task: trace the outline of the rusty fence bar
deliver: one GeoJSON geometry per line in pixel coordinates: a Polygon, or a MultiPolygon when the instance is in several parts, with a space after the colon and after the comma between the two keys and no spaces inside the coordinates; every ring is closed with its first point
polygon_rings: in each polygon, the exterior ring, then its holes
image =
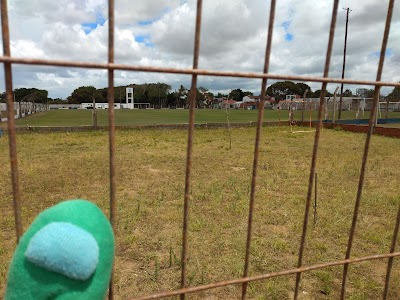
{"type": "MultiPolygon", "coordinates": [[[[318,110],[318,124],[316,128],[312,158],[310,169],[308,188],[305,210],[304,216],[302,233],[298,258],[298,262],[297,267],[300,268],[303,262],[304,250],[306,241],[307,229],[311,201],[316,167],[317,156],[318,152],[321,128],[322,128],[322,117],[324,109],[325,101],[325,95],[326,91],[327,83],[323,82],[322,87],[319,109],[318,110]]],[[[325,64],[323,77],[328,77],[334,37],[337,14],[339,0],[335,0],[333,6],[328,44],[325,64]]],[[[296,300],[298,297],[301,277],[301,273],[297,273],[296,278],[294,298],[296,300]]]]}
{"type": "Polygon", "coordinates": [[[246,282],[253,282],[267,279],[277,277],[290,275],[298,273],[302,273],[325,268],[333,267],[346,264],[355,263],[380,259],[400,257],[400,252],[395,252],[393,253],[373,255],[357,258],[341,260],[337,260],[335,261],[292,269],[258,275],[250,277],[234,279],[230,280],[217,282],[208,284],[191,287],[153,294],[129,299],[132,300],[143,300],[158,299],[162,298],[175,296],[180,295],[184,293],[191,293],[198,292],[206,290],[218,288],[230,285],[239,284],[246,282]]]}
{"type": "MultiPolygon", "coordinates": [[[[116,190],[115,167],[115,154],[116,150],[115,143],[115,125],[114,102],[114,69],[108,69],[108,102],[109,106],[108,110],[109,134],[109,172],[110,198],[109,202],[110,208],[110,222],[112,226],[115,236],[116,234],[116,205],[115,201],[116,190]]],[[[114,60],[114,0],[108,0],[108,27],[108,62],[113,64],[114,60]]],[[[110,280],[109,289],[109,300],[112,300],[114,297],[114,264],[113,269],[110,280]]]]}
{"type": "MultiPolygon", "coordinates": [[[[350,258],[353,241],[355,233],[358,216],[365,177],[366,165],[367,164],[371,138],[375,124],[376,112],[379,100],[380,86],[376,85],[375,87],[373,103],[371,110],[369,121],[369,125],[365,143],[364,150],[361,167],[358,187],[353,216],[352,223],[349,235],[345,259],[350,258]]],[[[380,81],[382,76],[384,61],[387,45],[390,30],[390,26],[393,12],[394,0],[389,0],[388,10],[386,20],[385,29],[383,37],[380,56],[376,79],[376,81],[380,81]]],[[[341,300],[345,299],[345,294],[347,277],[349,264],[344,264],[343,273],[341,293],[341,300]]]]}
{"type": "Polygon", "coordinates": [[[311,76],[293,75],[285,75],[269,73],[244,72],[224,71],[197,69],[166,68],[166,67],[139,66],[113,63],[96,63],[58,60],[42,59],[20,58],[12,57],[0,56],[0,62],[9,62],[15,64],[22,64],[48,66],[96,69],[108,69],[128,71],[149,72],[175,74],[183,74],[192,75],[194,74],[207,76],[226,77],[246,78],[261,79],[265,78],[270,79],[309,82],[343,83],[348,84],[373,86],[375,85],[391,87],[400,87],[400,82],[393,82],[349,79],[333,78],[327,77],[327,78],[311,76]]]}
{"type": "MultiPolygon", "coordinates": [[[[385,286],[383,295],[383,299],[386,300],[388,295],[390,279],[393,262],[393,257],[389,257],[388,262],[387,270],[385,280],[385,286]]],[[[390,253],[394,253],[395,251],[397,239],[399,231],[400,219],[400,204],[399,206],[396,222],[392,238],[391,248],[390,249],[390,253]]]]}
{"type": "MultiPolygon", "coordinates": [[[[269,67],[271,52],[276,0],[271,0],[267,40],[263,73],[207,70],[198,69],[200,46],[200,38],[202,18],[202,0],[197,0],[196,23],[194,40],[193,67],[189,69],[141,66],[114,63],[114,53],[115,13],[114,0],[108,0],[108,63],[97,63],[43,59],[17,58],[11,56],[7,0],[1,0],[1,21],[3,45],[3,56],[0,56],[0,62],[4,64],[8,125],[9,147],[13,196],[13,204],[17,244],[22,234],[21,207],[17,154],[16,131],[14,115],[12,64],[17,64],[62,67],[104,69],[108,71],[109,170],[110,200],[109,198],[110,221],[116,234],[116,207],[115,152],[114,71],[118,70],[175,74],[186,74],[192,76],[190,95],[190,105],[187,147],[182,235],[181,280],[180,289],[135,298],[135,300],[155,299],[180,295],[181,300],[185,299],[185,294],[207,290],[235,284],[242,284],[242,299],[245,300],[248,283],[280,276],[296,275],[296,281],[294,299],[298,299],[302,273],[314,270],[343,265],[343,273],[341,293],[341,299],[345,298],[346,284],[349,264],[378,259],[388,259],[383,298],[387,300],[391,273],[394,258],[400,256],[400,252],[395,252],[400,223],[400,206],[398,210],[389,253],[367,256],[359,258],[350,258],[361,201],[367,161],[381,87],[385,86],[400,87],[400,82],[381,82],[384,62],[394,4],[394,0],[389,0],[387,15],[376,79],[375,81],[334,78],[328,77],[334,37],[337,13],[339,0],[334,0],[331,18],[330,31],[323,77],[269,74],[269,67]],[[197,92],[197,80],[199,75],[212,76],[262,79],[261,92],[255,141],[250,196],[245,259],[243,277],[226,281],[222,281],[198,286],[188,287],[186,281],[188,250],[189,205],[191,200],[191,179],[195,109],[197,92]],[[268,79],[301,81],[322,83],[322,89],[318,114],[318,124],[315,134],[303,223],[301,240],[299,250],[297,268],[253,276],[249,277],[250,255],[253,219],[261,136],[265,99],[265,95],[268,79]],[[316,168],[326,89],[328,83],[342,83],[375,86],[373,106],[371,111],[364,149],[352,223],[350,230],[345,259],[307,266],[303,266],[303,258],[306,241],[314,178],[316,168]]],[[[114,298],[113,271],[109,287],[109,300],[114,298]]]]}
{"type": "MultiPolygon", "coordinates": [[[[249,210],[248,221],[247,234],[246,247],[244,269],[243,277],[247,277],[248,275],[250,256],[252,229],[254,206],[255,198],[256,186],[258,171],[258,162],[260,150],[261,131],[263,122],[264,109],[265,101],[265,97],[267,82],[267,78],[262,79],[261,94],[261,100],[259,104],[258,113],[258,117],[256,133],[254,154],[253,161],[253,167],[251,183],[251,190],[249,204],[249,210]]],[[[264,62],[264,68],[263,72],[268,74],[269,68],[270,58],[272,43],[273,29],[275,14],[276,0],[271,0],[269,22],[267,37],[267,42],[265,55],[264,62]]],[[[247,291],[248,282],[243,282],[242,287],[242,300],[245,300],[247,291]]]]}
{"type": "MultiPolygon", "coordinates": [[[[195,117],[194,115],[197,95],[197,74],[193,74],[192,78],[190,96],[190,103],[189,122],[188,131],[187,154],[185,176],[184,206],[183,214],[182,243],[181,270],[181,288],[185,288],[186,286],[187,261],[188,243],[188,234],[189,212],[189,204],[191,197],[191,174],[192,164],[193,142],[194,125],[195,117]]],[[[201,20],[202,16],[202,0],[197,0],[196,18],[193,61],[193,69],[197,69],[198,67],[200,47],[201,20]]],[[[185,300],[185,295],[184,293],[179,296],[181,300],[185,300]]]]}
{"type": "MultiPolygon", "coordinates": [[[[6,92],[8,134],[9,138],[9,150],[11,170],[11,175],[13,195],[13,205],[17,243],[18,243],[23,231],[21,217],[21,203],[19,183],[19,178],[17,154],[16,129],[14,115],[13,90],[12,83],[12,68],[11,63],[4,62],[4,69],[6,92]]],[[[1,24],[2,28],[3,50],[4,55],[7,57],[11,57],[8,15],[7,0],[1,0],[1,24]]]]}

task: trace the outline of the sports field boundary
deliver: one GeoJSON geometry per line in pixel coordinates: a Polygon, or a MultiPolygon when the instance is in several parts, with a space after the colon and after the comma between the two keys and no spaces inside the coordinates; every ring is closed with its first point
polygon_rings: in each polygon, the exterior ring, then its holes
{"type": "MultiPolygon", "coordinates": [[[[349,124],[327,123],[323,123],[323,127],[327,129],[340,129],[357,133],[367,133],[368,131],[368,124],[361,125],[349,124]]],[[[373,134],[389,137],[391,137],[400,138],[400,128],[392,128],[376,126],[373,129],[373,134]]],[[[300,126],[309,127],[311,123],[307,122],[296,122],[296,125],[300,126]]],[[[312,122],[311,127],[315,127],[317,123],[316,122],[312,122]]]]}
{"type": "MultiPolygon", "coordinates": [[[[96,131],[92,125],[82,125],[80,126],[24,126],[16,127],[17,132],[75,132],[96,131]]],[[[189,125],[188,123],[181,123],[179,124],[164,124],[142,125],[118,125],[114,127],[118,130],[125,130],[134,129],[138,130],[147,129],[187,129],[189,125]]],[[[208,129],[227,128],[227,123],[197,123],[194,128],[201,129],[208,129]]],[[[256,127],[258,123],[254,121],[245,122],[231,123],[228,125],[232,128],[237,128],[256,127]]],[[[279,121],[265,121],[262,126],[272,126],[289,125],[287,121],[277,122],[279,121]]],[[[97,131],[103,131],[108,130],[108,126],[97,126],[97,131]]],[[[4,132],[8,129],[3,128],[4,132]]]]}
{"type": "MultiPolygon", "coordinates": [[[[97,126],[97,130],[91,125],[82,125],[80,126],[21,126],[16,128],[17,132],[21,133],[38,132],[36,133],[45,132],[76,132],[99,131],[107,131],[109,126],[97,126]]],[[[189,125],[185,122],[180,124],[164,124],[142,125],[124,125],[114,126],[118,130],[136,130],[159,129],[167,130],[178,129],[187,129],[189,125]]],[[[340,129],[357,133],[367,133],[368,129],[368,125],[341,124],[323,123],[323,127],[327,129],[340,129]]],[[[400,138],[400,128],[390,128],[375,126],[373,133],[379,135],[390,137],[400,138]]],[[[195,129],[212,129],[227,128],[227,124],[223,123],[199,123],[195,124],[195,129]]],[[[247,122],[230,123],[230,128],[248,128],[257,126],[257,122],[251,121],[247,122]]],[[[261,125],[266,126],[282,126],[291,125],[286,121],[266,121],[261,125]]],[[[311,126],[309,122],[302,122],[296,121],[294,125],[307,127],[311,126]]],[[[2,128],[3,134],[7,132],[7,128],[2,128]]],[[[315,127],[316,123],[313,120],[311,127],[315,127]]]]}

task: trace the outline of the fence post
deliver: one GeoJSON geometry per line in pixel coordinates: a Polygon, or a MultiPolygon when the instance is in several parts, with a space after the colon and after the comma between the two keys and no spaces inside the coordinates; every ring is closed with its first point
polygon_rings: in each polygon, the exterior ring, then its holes
{"type": "Polygon", "coordinates": [[[303,95],[303,99],[302,112],[302,117],[301,121],[303,124],[304,120],[304,111],[306,107],[305,100],[306,102],[306,95],[308,91],[308,89],[306,89],[303,95]]]}
{"type": "Polygon", "coordinates": [[[332,121],[333,125],[335,123],[336,115],[336,98],[337,92],[339,88],[338,86],[335,90],[334,95],[333,110],[333,114],[332,121]]]}
{"type": "Polygon", "coordinates": [[[92,115],[93,129],[96,130],[97,130],[97,115],[96,106],[95,97],[93,93],[93,110],[92,115]]]}

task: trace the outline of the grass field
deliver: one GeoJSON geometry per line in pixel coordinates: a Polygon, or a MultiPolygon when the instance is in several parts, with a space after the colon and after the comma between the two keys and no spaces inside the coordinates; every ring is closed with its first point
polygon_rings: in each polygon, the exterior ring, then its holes
{"type": "MultiPolygon", "coordinates": [[[[182,130],[131,130],[116,132],[117,219],[116,282],[116,299],[126,299],[143,294],[179,287],[185,155],[187,132],[182,130]]],[[[192,199],[190,203],[188,285],[198,285],[242,276],[243,269],[248,207],[255,128],[232,129],[232,147],[230,151],[228,133],[226,129],[196,130],[194,140],[192,199]]],[[[266,128],[263,132],[256,199],[251,254],[250,275],[296,267],[314,135],[310,133],[293,134],[282,132],[289,128],[266,128]]],[[[106,132],[87,132],[83,133],[31,133],[18,135],[18,147],[22,202],[22,219],[25,230],[40,211],[64,199],[85,198],[97,203],[108,215],[108,141],[106,132]]],[[[352,216],[365,135],[335,130],[323,130],[318,161],[318,209],[316,225],[310,219],[304,265],[344,258],[352,216]]],[[[373,136],[359,218],[352,253],[353,257],[388,252],[400,198],[398,179],[400,175],[400,139],[373,136]]],[[[7,269],[15,244],[13,215],[7,139],[0,139],[0,163],[3,170],[0,204],[2,208],[0,254],[0,299],[3,295],[7,269]]],[[[380,299],[383,289],[387,260],[378,260],[350,265],[347,299],[380,299]]],[[[342,266],[304,273],[301,288],[301,299],[339,299],[342,266]]],[[[249,299],[287,299],[292,298],[295,276],[289,276],[249,284],[249,299]]],[[[190,299],[239,299],[241,286],[230,286],[187,296],[190,299]]],[[[389,299],[400,299],[400,264],[397,258],[393,267],[389,299]]]]}
{"type": "MultiPolygon", "coordinates": [[[[115,115],[116,125],[143,125],[166,124],[177,124],[188,123],[188,110],[174,110],[115,110],[115,115]]],[[[69,126],[92,125],[92,110],[52,110],[45,112],[23,118],[16,121],[17,126],[69,126]]],[[[225,110],[217,110],[205,109],[203,110],[196,110],[196,123],[225,123],[227,119],[225,110]]],[[[230,122],[244,122],[257,121],[257,110],[229,110],[228,115],[230,122]]],[[[280,117],[283,120],[288,120],[288,112],[284,111],[280,112],[275,110],[265,110],[264,121],[278,121],[280,117]]],[[[98,125],[107,125],[108,121],[107,110],[98,110],[98,125]]],[[[342,115],[344,119],[355,119],[355,112],[344,111],[342,115]]],[[[294,120],[301,120],[301,111],[294,111],[294,120]]],[[[392,113],[390,117],[400,117],[400,113],[392,113]]],[[[305,120],[309,121],[309,113],[305,112],[305,120]]],[[[317,119],[317,112],[313,111],[313,119],[317,119]]],[[[369,114],[367,112],[363,118],[368,118],[369,114]]]]}

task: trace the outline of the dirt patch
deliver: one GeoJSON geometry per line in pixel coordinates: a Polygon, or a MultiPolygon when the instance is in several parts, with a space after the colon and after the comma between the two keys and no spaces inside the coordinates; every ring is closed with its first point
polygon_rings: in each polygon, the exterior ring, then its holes
{"type": "Polygon", "coordinates": [[[243,167],[242,167],[231,167],[232,170],[237,171],[242,171],[247,169],[243,167]]]}

